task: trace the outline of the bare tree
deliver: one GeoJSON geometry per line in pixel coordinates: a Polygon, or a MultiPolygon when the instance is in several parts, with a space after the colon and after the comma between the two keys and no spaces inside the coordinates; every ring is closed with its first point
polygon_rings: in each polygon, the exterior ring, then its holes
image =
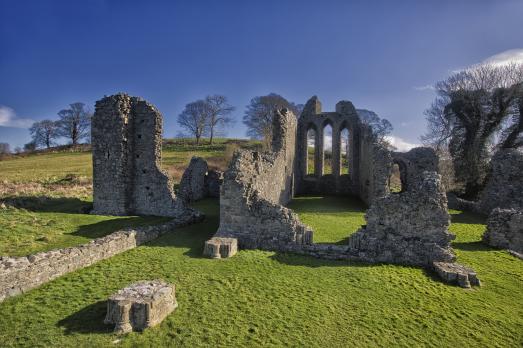
{"type": "Polygon", "coordinates": [[[383,119],[378,116],[375,112],[364,109],[358,109],[357,111],[358,115],[363,123],[371,127],[374,135],[378,141],[382,142],[386,142],[385,137],[391,133],[393,129],[392,125],[387,119],[383,119]]]}
{"type": "Polygon", "coordinates": [[[37,146],[44,146],[48,149],[54,144],[54,140],[58,137],[58,127],[57,122],[49,120],[44,120],[42,121],[36,122],[31,126],[30,131],[32,137],[33,143],[37,146]]]}
{"type": "Polygon", "coordinates": [[[9,154],[10,152],[10,147],[9,143],[0,143],[0,154],[9,154]]]}
{"type": "Polygon", "coordinates": [[[207,118],[210,140],[210,144],[213,144],[213,140],[215,133],[216,128],[225,126],[232,123],[233,119],[229,115],[236,109],[229,104],[226,97],[222,95],[212,95],[205,98],[205,102],[207,107],[206,109],[208,113],[207,118]]]}
{"type": "Polygon", "coordinates": [[[70,108],[62,110],[58,113],[59,119],[57,122],[58,135],[66,138],[70,140],[73,146],[79,144],[81,140],[88,140],[90,137],[90,132],[92,115],[90,111],[86,108],[84,103],[77,102],[77,103],[70,104],[70,108]]]}
{"type": "Polygon", "coordinates": [[[207,103],[203,100],[197,100],[197,101],[187,104],[182,112],[178,117],[178,124],[196,138],[196,144],[199,145],[201,137],[205,134],[208,124],[208,119],[210,112],[209,112],[207,103]]]}
{"type": "Polygon", "coordinates": [[[420,138],[423,142],[436,148],[448,147],[453,163],[457,183],[463,184],[465,188],[465,197],[472,198],[480,191],[484,183],[491,154],[489,150],[497,145],[516,146],[521,133],[520,128],[520,118],[519,109],[515,106],[521,98],[521,83],[523,79],[523,65],[511,64],[506,66],[480,65],[454,74],[445,80],[439,82],[435,85],[438,96],[431,106],[425,113],[428,123],[427,133],[420,138]],[[503,131],[503,126],[509,115],[513,115],[514,122],[509,130],[503,131]],[[496,140],[502,140],[500,144],[494,144],[496,140]]]}
{"type": "Polygon", "coordinates": [[[298,105],[289,102],[281,96],[272,92],[271,94],[264,96],[258,96],[251,99],[250,103],[247,107],[243,119],[243,123],[248,127],[247,135],[256,139],[262,139],[264,146],[268,146],[271,140],[272,134],[272,117],[277,110],[285,108],[291,110],[297,117],[301,113],[300,106],[302,110],[304,105],[298,105]]]}

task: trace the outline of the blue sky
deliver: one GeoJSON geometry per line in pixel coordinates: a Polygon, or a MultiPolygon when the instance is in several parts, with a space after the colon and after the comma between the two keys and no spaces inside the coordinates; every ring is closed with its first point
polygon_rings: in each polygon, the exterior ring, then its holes
{"type": "Polygon", "coordinates": [[[225,94],[237,108],[235,115],[238,121],[229,131],[228,136],[245,137],[245,129],[240,121],[245,107],[253,96],[276,92],[297,103],[304,103],[313,95],[318,95],[326,111],[333,110],[336,102],[343,99],[351,100],[357,108],[367,108],[390,120],[394,126],[394,136],[400,141],[416,144],[425,127],[423,112],[435,96],[428,86],[445,77],[452,71],[491,59],[506,59],[523,55],[523,0],[331,1],[122,1],[104,0],[74,1],[0,0],[0,142],[10,142],[14,147],[30,141],[27,127],[32,121],[48,118],[55,119],[57,112],[73,102],[82,101],[94,108],[94,102],[104,96],[121,91],[144,97],[158,107],[164,115],[164,135],[171,138],[180,131],[175,119],[186,103],[213,93],[225,94]]]}

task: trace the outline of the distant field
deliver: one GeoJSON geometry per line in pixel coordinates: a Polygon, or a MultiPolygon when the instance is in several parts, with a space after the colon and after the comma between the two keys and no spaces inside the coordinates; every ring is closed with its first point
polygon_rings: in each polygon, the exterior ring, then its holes
{"type": "MultiPolygon", "coordinates": [[[[41,153],[18,158],[9,159],[0,161],[0,182],[5,181],[17,183],[38,182],[42,183],[57,182],[69,175],[74,175],[87,178],[92,178],[92,157],[90,152],[60,152],[58,153],[41,153]]],[[[253,148],[259,146],[258,142],[243,140],[217,138],[214,145],[207,145],[205,139],[202,145],[196,146],[193,140],[185,139],[165,139],[162,156],[162,167],[173,177],[176,182],[180,179],[184,169],[188,164],[192,156],[199,156],[208,160],[211,167],[224,170],[235,149],[241,147],[253,148]]]]}

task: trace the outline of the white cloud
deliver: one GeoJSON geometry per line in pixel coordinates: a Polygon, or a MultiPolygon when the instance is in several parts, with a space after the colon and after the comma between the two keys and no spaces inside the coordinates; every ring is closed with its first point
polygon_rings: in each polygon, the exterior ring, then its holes
{"type": "Polygon", "coordinates": [[[497,54],[487,58],[480,64],[491,64],[495,66],[500,66],[507,65],[511,63],[523,63],[523,47],[518,49],[511,49],[497,54]]]}
{"type": "Polygon", "coordinates": [[[420,91],[430,91],[435,90],[435,87],[432,85],[425,85],[423,86],[418,86],[414,87],[415,90],[420,91]]]}
{"type": "Polygon", "coordinates": [[[18,117],[13,109],[6,106],[0,105],[0,126],[8,127],[21,128],[29,128],[33,124],[34,120],[30,119],[22,118],[18,117]]]}
{"type": "Polygon", "coordinates": [[[398,151],[403,152],[411,150],[411,149],[416,147],[421,146],[420,144],[410,143],[397,136],[394,136],[390,135],[392,136],[387,136],[384,138],[394,146],[397,150],[398,151]]]}

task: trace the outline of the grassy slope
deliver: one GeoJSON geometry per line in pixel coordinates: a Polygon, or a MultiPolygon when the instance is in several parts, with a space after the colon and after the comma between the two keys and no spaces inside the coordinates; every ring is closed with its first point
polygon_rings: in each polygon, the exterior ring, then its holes
{"type": "MultiPolygon", "coordinates": [[[[68,174],[73,174],[89,178],[92,178],[92,160],[90,152],[59,152],[57,153],[44,153],[0,161],[0,182],[5,181],[21,183],[34,182],[52,182],[62,179],[68,174]]],[[[252,148],[258,146],[258,142],[221,138],[216,138],[213,145],[204,144],[208,141],[203,139],[204,145],[196,146],[192,140],[182,139],[167,139],[164,144],[162,154],[162,167],[173,175],[178,180],[184,167],[189,163],[192,156],[200,156],[210,160],[210,166],[222,167],[226,165],[225,156],[232,157],[232,150],[238,147],[248,147],[252,148]]]]}
{"type": "MultiPolygon", "coordinates": [[[[43,153],[8,160],[0,161],[0,199],[4,188],[13,183],[19,183],[14,188],[16,194],[24,197],[17,200],[19,209],[0,209],[0,255],[19,256],[41,251],[78,245],[128,226],[136,226],[161,221],[159,218],[94,216],[79,213],[81,209],[90,205],[90,184],[92,160],[90,152],[60,152],[58,153],[43,153]],[[62,180],[69,174],[88,178],[79,186],[86,189],[74,194],[75,184],[62,180]],[[36,196],[43,196],[49,197],[42,202],[36,196]],[[35,193],[34,183],[44,183],[37,186],[35,193]],[[72,196],[63,198],[63,194],[72,196]],[[5,180],[9,184],[2,184],[5,180]]],[[[200,156],[208,159],[211,166],[223,168],[227,162],[226,157],[232,155],[232,151],[238,147],[255,147],[257,142],[217,138],[212,146],[207,144],[196,146],[193,141],[185,139],[166,140],[163,149],[163,167],[174,177],[175,181],[179,180],[192,156],[200,156]]]]}
{"type": "MultiPolygon", "coordinates": [[[[120,339],[119,346],[300,346],[496,346],[513,347],[521,345],[523,328],[523,263],[505,252],[485,247],[479,243],[484,226],[481,219],[472,215],[454,212],[452,230],[458,237],[454,245],[460,261],[475,268],[483,282],[483,287],[469,291],[443,284],[421,269],[388,265],[376,265],[320,260],[301,256],[259,251],[241,251],[232,259],[214,260],[201,258],[203,242],[213,234],[218,224],[217,201],[207,200],[196,205],[208,214],[206,222],[178,230],[153,242],[53,281],[24,295],[9,299],[0,305],[0,341],[3,346],[108,346],[118,339],[103,322],[105,311],[104,300],[113,292],[131,282],[143,279],[163,278],[176,284],[179,308],[160,325],[141,333],[132,333],[120,339]]],[[[294,205],[299,214],[325,209],[321,199],[303,199],[294,205]]],[[[347,226],[360,221],[363,213],[331,216],[333,226],[347,226]]],[[[321,213],[308,224],[320,231],[323,224],[321,213]]],[[[329,239],[320,233],[318,239],[329,239]]]]}

